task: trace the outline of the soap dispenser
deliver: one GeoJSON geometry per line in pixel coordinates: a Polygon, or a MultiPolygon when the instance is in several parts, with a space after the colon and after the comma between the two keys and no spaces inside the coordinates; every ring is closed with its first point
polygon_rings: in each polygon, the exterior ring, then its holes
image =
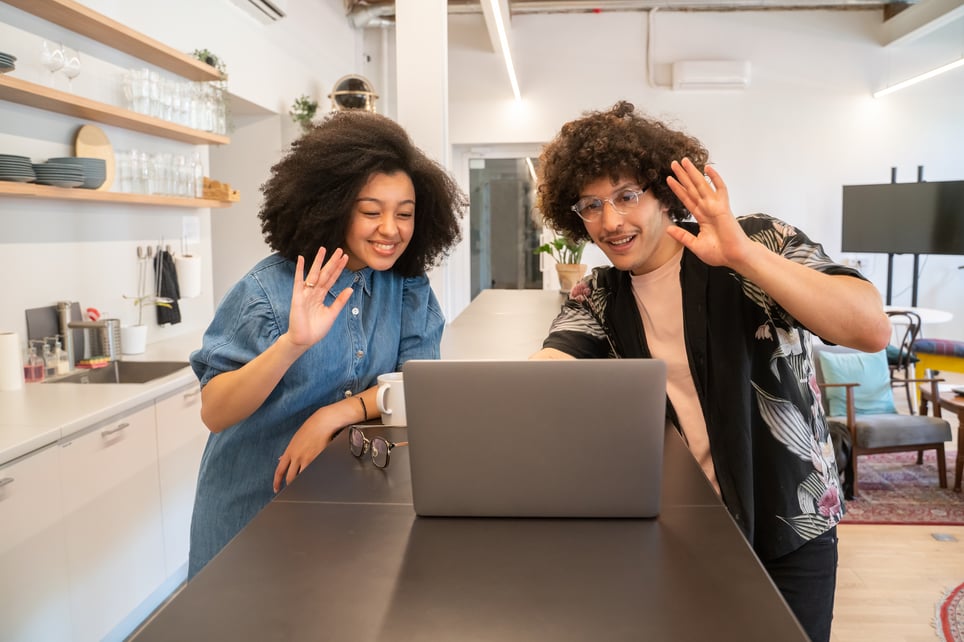
{"type": "Polygon", "coordinates": [[[44,339],[42,346],[42,358],[44,365],[44,375],[48,378],[54,376],[56,373],[56,359],[51,349],[51,347],[48,341],[50,338],[48,337],[44,339]]]}
{"type": "Polygon", "coordinates": [[[54,355],[56,362],[56,374],[60,375],[63,374],[68,374],[70,371],[70,364],[67,352],[63,349],[59,335],[55,343],[54,355]]]}
{"type": "Polygon", "coordinates": [[[24,379],[26,383],[42,382],[44,379],[44,363],[42,358],[37,355],[35,346],[29,345],[27,356],[25,360],[24,371],[24,379]]]}

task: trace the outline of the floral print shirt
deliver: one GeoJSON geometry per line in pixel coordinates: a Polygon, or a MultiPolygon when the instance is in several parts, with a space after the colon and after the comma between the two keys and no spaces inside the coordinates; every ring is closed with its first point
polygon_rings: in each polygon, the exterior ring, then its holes
{"type": "MultiPolygon", "coordinates": [[[[708,432],[711,453],[724,503],[762,560],[771,560],[789,553],[838,524],[844,512],[841,487],[828,427],[822,409],[812,361],[811,333],[756,285],[728,268],[708,266],[686,250],[680,268],[686,350],[708,432]]],[[[543,344],[579,358],[650,358],[629,274],[610,267],[598,268],[574,287],[543,344]]],[[[767,215],[755,214],[737,219],[750,238],[789,259],[825,273],[864,278],[853,269],[834,263],[817,243],[792,226],[767,215]]],[[[698,232],[696,223],[681,223],[688,231],[698,232]]],[[[675,422],[675,412],[668,402],[668,413],[675,422]]]]}

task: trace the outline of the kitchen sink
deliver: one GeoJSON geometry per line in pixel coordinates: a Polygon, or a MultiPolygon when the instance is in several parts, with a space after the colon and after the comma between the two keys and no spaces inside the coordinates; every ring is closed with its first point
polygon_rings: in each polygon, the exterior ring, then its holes
{"type": "Polygon", "coordinates": [[[120,383],[145,383],[173,373],[189,366],[189,362],[183,361],[115,361],[102,368],[88,369],[83,369],[63,377],[49,379],[45,383],[115,384],[120,383]]]}

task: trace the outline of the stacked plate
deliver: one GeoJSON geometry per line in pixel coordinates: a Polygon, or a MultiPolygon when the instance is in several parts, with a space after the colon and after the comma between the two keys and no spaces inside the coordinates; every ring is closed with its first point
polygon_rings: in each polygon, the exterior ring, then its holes
{"type": "Polygon", "coordinates": [[[0,154],[0,180],[18,182],[33,182],[36,178],[31,161],[30,157],[4,154],[0,154]]]}
{"type": "Polygon", "coordinates": [[[16,57],[10,54],[0,52],[0,73],[5,73],[11,71],[15,69],[15,65],[16,57]]]}
{"type": "Polygon", "coordinates": [[[100,158],[78,157],[58,157],[48,159],[47,163],[67,164],[81,169],[83,173],[83,184],[79,186],[86,189],[97,189],[106,181],[106,161],[100,158]]]}
{"type": "Polygon", "coordinates": [[[33,168],[36,175],[36,183],[61,187],[78,187],[84,184],[84,173],[83,168],[77,166],[69,163],[49,162],[38,164],[34,164],[33,168]]]}

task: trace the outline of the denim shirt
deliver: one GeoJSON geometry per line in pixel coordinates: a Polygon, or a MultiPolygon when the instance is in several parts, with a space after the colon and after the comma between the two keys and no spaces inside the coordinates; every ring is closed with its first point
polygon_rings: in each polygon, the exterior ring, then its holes
{"type": "MultiPolygon", "coordinates": [[[[365,268],[358,272],[344,271],[325,299],[329,305],[346,286],[354,289],[351,297],[326,336],[294,362],[261,406],[252,415],[224,431],[210,434],[201,462],[192,526],[189,575],[193,575],[273,497],[272,482],[277,463],[296,431],[318,409],[374,386],[378,375],[398,370],[407,359],[439,359],[444,317],[426,276],[406,278],[391,272],[365,268]]],[[[202,347],[191,355],[190,362],[202,386],[218,374],[240,368],[272,345],[287,329],[295,264],[277,254],[261,260],[226,294],[203,338],[202,347]]]]}

